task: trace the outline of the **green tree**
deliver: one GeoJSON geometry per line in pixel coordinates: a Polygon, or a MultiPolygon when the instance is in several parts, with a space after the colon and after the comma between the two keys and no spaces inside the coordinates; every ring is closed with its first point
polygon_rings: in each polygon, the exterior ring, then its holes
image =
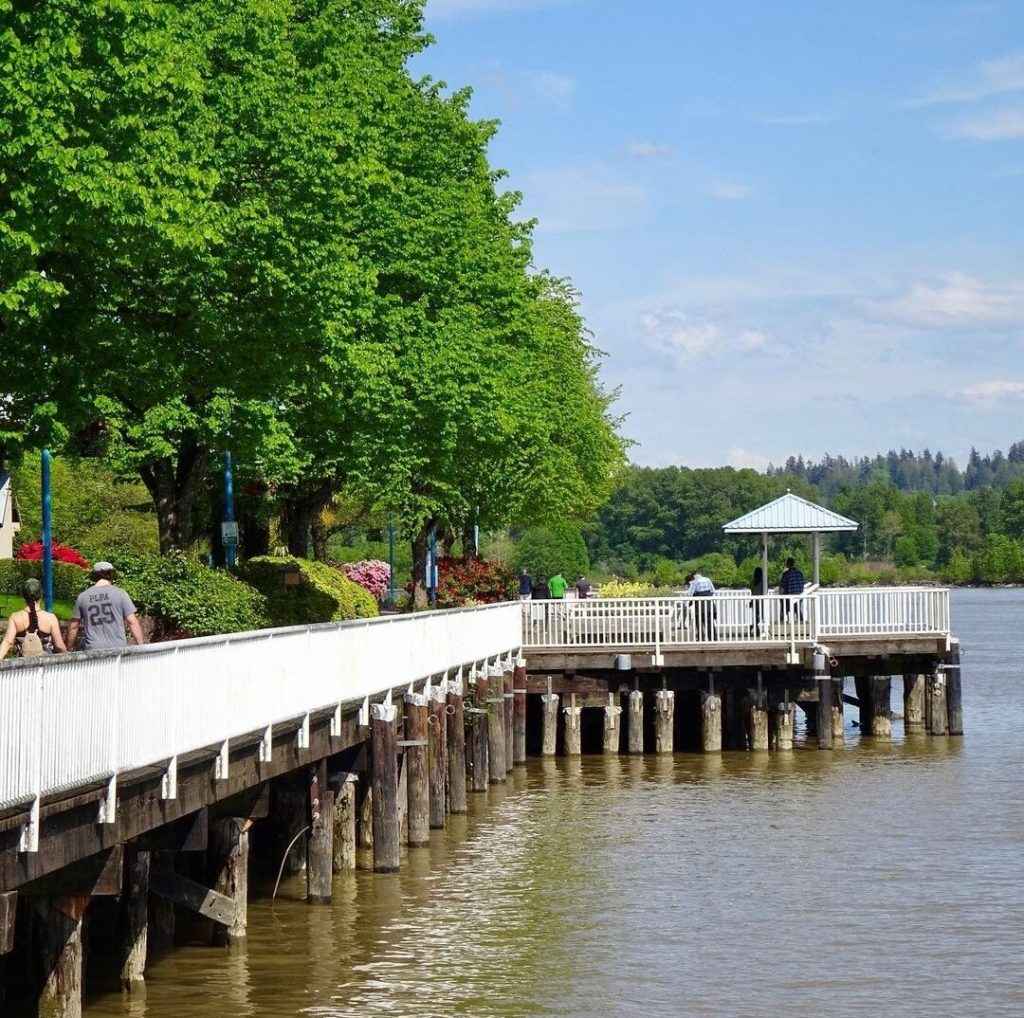
{"type": "Polygon", "coordinates": [[[523,534],[516,547],[514,565],[516,569],[526,568],[534,577],[542,573],[550,576],[560,571],[570,582],[588,570],[589,564],[586,547],[579,532],[569,527],[538,527],[529,529],[523,534]]]}

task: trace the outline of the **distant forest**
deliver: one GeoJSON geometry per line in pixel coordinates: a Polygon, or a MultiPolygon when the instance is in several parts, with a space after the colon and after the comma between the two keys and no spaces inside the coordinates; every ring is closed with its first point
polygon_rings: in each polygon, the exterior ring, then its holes
{"type": "MultiPolygon", "coordinates": [[[[722,583],[742,582],[757,552],[752,540],[727,537],[721,530],[726,522],[790,490],[860,522],[857,533],[834,535],[823,541],[830,558],[826,572],[837,583],[876,580],[910,581],[937,578],[956,583],[1024,583],[1024,440],[1003,451],[982,455],[973,448],[964,469],[940,452],[902,450],[851,460],[827,455],[819,462],[793,457],[763,473],[750,469],[629,466],[620,484],[584,536],[595,571],[674,584],[685,569],[700,560],[716,570],[722,583]]],[[[806,561],[810,542],[795,537],[776,539],[776,558],[790,551],[806,561]]]]}

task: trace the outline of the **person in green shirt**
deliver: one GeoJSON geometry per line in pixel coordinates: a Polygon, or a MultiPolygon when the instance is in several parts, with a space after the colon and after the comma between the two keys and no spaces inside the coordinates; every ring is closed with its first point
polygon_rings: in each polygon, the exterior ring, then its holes
{"type": "Polygon", "coordinates": [[[558,572],[550,578],[549,583],[550,592],[553,599],[563,599],[568,586],[567,582],[560,572],[558,572]]]}

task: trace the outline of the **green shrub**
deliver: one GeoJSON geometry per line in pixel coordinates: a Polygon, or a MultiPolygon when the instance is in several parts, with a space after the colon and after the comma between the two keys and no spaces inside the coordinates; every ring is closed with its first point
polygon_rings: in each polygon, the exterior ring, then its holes
{"type": "Polygon", "coordinates": [[[164,557],[122,551],[110,557],[118,572],[118,584],[128,592],[140,613],[152,617],[156,624],[156,635],[212,635],[259,629],[267,623],[265,598],[250,586],[223,571],[210,568],[181,554],[164,557]]]}
{"type": "MultiPolygon", "coordinates": [[[[41,581],[43,576],[43,561],[0,559],[0,593],[20,596],[22,585],[27,578],[34,577],[41,581]]],[[[89,585],[89,575],[87,570],[69,563],[53,562],[53,595],[55,600],[73,602],[79,593],[89,585]]]]}
{"type": "Polygon", "coordinates": [[[376,616],[378,612],[377,604],[369,593],[357,584],[349,580],[338,570],[326,564],[300,558],[263,556],[249,560],[239,569],[242,578],[262,593],[266,600],[266,613],[272,625],[285,626],[338,621],[376,616]],[[293,585],[284,584],[285,574],[297,571],[299,582],[293,585]]]}
{"type": "Polygon", "coordinates": [[[578,529],[567,526],[531,527],[522,535],[515,552],[513,566],[516,571],[525,567],[534,578],[541,573],[551,576],[560,571],[570,583],[589,569],[589,559],[585,543],[578,529]]]}

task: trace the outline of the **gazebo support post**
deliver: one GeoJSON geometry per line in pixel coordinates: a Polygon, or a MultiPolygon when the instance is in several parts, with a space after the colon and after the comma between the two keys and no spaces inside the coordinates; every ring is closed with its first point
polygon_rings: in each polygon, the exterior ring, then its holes
{"type": "Polygon", "coordinates": [[[813,534],[813,583],[816,588],[820,583],[820,533],[816,530],[813,534]]]}

